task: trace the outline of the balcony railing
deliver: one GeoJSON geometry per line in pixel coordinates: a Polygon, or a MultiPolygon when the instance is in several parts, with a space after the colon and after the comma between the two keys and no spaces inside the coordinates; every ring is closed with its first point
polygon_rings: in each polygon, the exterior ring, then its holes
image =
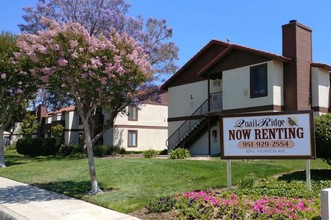
{"type": "MultiPolygon", "coordinates": [[[[203,103],[202,103],[190,117],[190,119],[185,121],[168,139],[167,141],[167,145],[169,149],[172,149],[176,147],[189,135],[189,133],[199,126],[200,122],[205,119],[205,118],[208,113],[208,99],[203,103]]],[[[222,92],[217,92],[219,93],[214,93],[210,94],[210,111],[221,111],[222,109],[222,92]]]]}

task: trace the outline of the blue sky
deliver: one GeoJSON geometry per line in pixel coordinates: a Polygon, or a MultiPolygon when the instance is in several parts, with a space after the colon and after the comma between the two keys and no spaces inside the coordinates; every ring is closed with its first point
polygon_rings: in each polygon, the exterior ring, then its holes
{"type": "MultiPolygon", "coordinates": [[[[313,61],[324,63],[331,65],[331,17],[330,12],[331,4],[331,0],[279,0],[275,1],[267,0],[128,0],[132,5],[129,14],[132,16],[142,15],[146,20],[148,17],[161,18],[165,18],[169,26],[173,28],[174,35],[172,39],[180,49],[177,65],[182,66],[206,44],[212,39],[225,41],[229,38],[231,42],[245,46],[274,53],[281,55],[282,51],[281,32],[281,26],[287,23],[291,20],[295,20],[309,27],[313,30],[313,61]]],[[[29,5],[35,5],[38,0],[4,0],[0,8],[0,30],[7,30],[15,33],[19,33],[18,24],[23,22],[22,16],[23,14],[22,7],[29,5]]]]}

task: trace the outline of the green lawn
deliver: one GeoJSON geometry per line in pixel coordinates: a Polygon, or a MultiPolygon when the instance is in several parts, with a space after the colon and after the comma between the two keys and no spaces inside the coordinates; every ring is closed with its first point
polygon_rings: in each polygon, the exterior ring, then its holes
{"type": "MultiPolygon", "coordinates": [[[[216,158],[206,161],[158,159],[146,159],[142,158],[138,159],[124,158],[95,158],[97,177],[100,186],[104,191],[102,194],[91,196],[85,194],[90,188],[87,159],[49,158],[42,157],[34,158],[30,158],[24,157],[12,151],[6,151],[6,168],[0,169],[0,176],[27,183],[32,184],[91,202],[121,212],[128,213],[145,206],[150,199],[194,190],[207,189],[226,186],[226,162],[216,158]]],[[[232,181],[234,185],[245,177],[250,176],[261,178],[270,176],[276,174],[303,169],[305,168],[305,160],[280,160],[276,161],[264,160],[255,160],[248,163],[243,161],[232,161],[232,181]]],[[[320,160],[315,160],[311,162],[311,169],[329,168],[330,166],[320,160]]]]}

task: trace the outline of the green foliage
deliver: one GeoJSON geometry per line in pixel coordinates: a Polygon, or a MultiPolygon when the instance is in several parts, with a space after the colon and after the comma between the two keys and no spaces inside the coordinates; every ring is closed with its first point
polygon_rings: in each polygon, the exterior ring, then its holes
{"type": "Polygon", "coordinates": [[[242,179],[241,179],[238,184],[238,188],[241,189],[250,189],[254,187],[255,183],[255,178],[253,177],[246,177],[242,179]]]}
{"type": "Polygon", "coordinates": [[[110,152],[113,150],[108,146],[106,145],[97,145],[93,147],[93,151],[95,156],[100,156],[109,155],[113,152],[110,152]]]}
{"type": "Polygon", "coordinates": [[[326,114],[316,117],[315,118],[315,134],[317,157],[321,158],[322,159],[331,166],[331,114],[326,114]]]}
{"type": "Polygon", "coordinates": [[[60,124],[58,124],[54,126],[53,125],[51,129],[53,137],[56,139],[57,143],[57,144],[61,145],[59,144],[63,144],[64,127],[64,126],[60,124]]]}
{"type": "Polygon", "coordinates": [[[21,127],[20,134],[23,135],[23,138],[31,138],[35,130],[39,127],[39,125],[41,124],[36,121],[36,117],[32,114],[27,113],[24,118],[21,127]]]}
{"type": "Polygon", "coordinates": [[[161,155],[168,155],[168,149],[165,149],[163,150],[158,154],[161,155]]]}
{"type": "Polygon", "coordinates": [[[16,61],[15,58],[14,53],[19,52],[16,43],[17,38],[15,35],[8,32],[1,32],[0,37],[0,103],[0,123],[4,129],[8,129],[13,127],[13,120],[16,119],[20,121],[23,108],[25,110],[27,101],[35,95],[36,89],[36,85],[35,87],[36,80],[33,80],[29,71],[30,67],[28,62],[26,60],[16,61]]]}
{"type": "Polygon", "coordinates": [[[308,190],[305,184],[305,181],[291,180],[293,181],[276,180],[273,178],[269,178],[265,179],[261,179],[255,183],[254,187],[250,188],[239,188],[235,192],[236,194],[241,195],[262,196],[266,195],[271,196],[283,197],[300,198],[314,198],[318,197],[321,189],[325,188],[329,188],[331,185],[331,181],[312,181],[312,190],[308,190]]]}
{"type": "MultiPolygon", "coordinates": [[[[158,198],[177,195],[183,192],[188,192],[192,190],[209,189],[217,189],[226,187],[226,161],[215,158],[208,160],[164,160],[129,158],[107,159],[95,158],[95,162],[98,168],[97,172],[100,186],[103,190],[102,196],[85,196],[90,186],[89,177],[86,171],[87,161],[85,156],[81,159],[78,157],[39,157],[35,158],[22,156],[13,151],[8,150],[6,153],[6,169],[0,169],[0,176],[18,181],[41,186],[46,189],[64,194],[106,207],[110,207],[114,210],[125,213],[129,213],[142,208],[147,205],[152,198],[158,198]],[[106,190],[112,188],[116,190],[106,190]]],[[[249,163],[244,163],[242,160],[232,161],[232,170],[233,184],[237,184],[242,177],[254,174],[256,180],[261,179],[281,173],[288,173],[292,170],[298,170],[304,167],[305,162],[301,160],[253,160],[249,163]]],[[[322,168],[330,168],[329,165],[318,159],[311,161],[312,180],[315,182],[314,172],[322,168]]],[[[323,186],[331,187],[331,174],[327,175],[325,173],[323,186]]],[[[305,171],[301,179],[301,188],[305,189],[305,171]]],[[[293,186],[289,185],[281,185],[282,190],[287,191],[293,186]]],[[[258,185],[258,180],[257,183],[251,191],[258,185]]],[[[264,192],[268,193],[268,188],[264,192]]],[[[315,183],[312,184],[314,189],[315,183]]]]}
{"type": "Polygon", "coordinates": [[[62,156],[68,157],[86,156],[86,149],[84,149],[84,146],[76,145],[61,145],[59,151],[59,155],[62,156]]]}
{"type": "Polygon", "coordinates": [[[172,159],[182,159],[189,158],[191,156],[189,150],[184,148],[178,148],[174,150],[171,150],[169,153],[169,158],[172,159]]]}
{"type": "Polygon", "coordinates": [[[125,148],[123,148],[115,146],[116,147],[111,147],[110,150],[111,153],[109,154],[125,154],[126,152],[125,148]]]}
{"type": "Polygon", "coordinates": [[[17,151],[20,154],[29,156],[33,157],[38,156],[44,156],[55,155],[57,154],[59,150],[59,146],[55,144],[57,143],[56,142],[55,138],[23,138],[18,140],[16,145],[17,151]]]}
{"type": "Polygon", "coordinates": [[[16,145],[14,144],[15,145],[10,145],[5,147],[6,150],[16,150],[16,145]]]}
{"type": "Polygon", "coordinates": [[[127,153],[125,149],[126,148],[122,148],[117,146],[97,145],[93,147],[95,157],[96,156],[114,155],[122,154],[120,155],[125,154],[127,153]]]}
{"type": "Polygon", "coordinates": [[[142,151],[142,155],[145,157],[143,158],[153,158],[157,156],[158,154],[158,152],[152,149],[148,150],[147,150],[143,152],[142,151]]]}
{"type": "Polygon", "coordinates": [[[147,205],[146,207],[149,213],[159,213],[171,211],[175,206],[176,200],[175,198],[168,196],[164,197],[163,197],[157,200],[150,200],[147,205]]]}

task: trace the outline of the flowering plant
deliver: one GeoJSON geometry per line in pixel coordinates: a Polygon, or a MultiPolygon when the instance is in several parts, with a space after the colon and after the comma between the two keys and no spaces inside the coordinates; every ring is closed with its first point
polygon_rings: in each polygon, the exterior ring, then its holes
{"type": "Polygon", "coordinates": [[[311,219],[314,217],[319,216],[319,205],[318,200],[299,198],[292,198],[268,196],[255,196],[251,197],[243,195],[239,196],[229,191],[225,191],[220,193],[207,191],[191,191],[193,192],[184,193],[176,196],[176,202],[173,208],[178,209],[178,218],[181,219],[280,219],[311,219]]]}

